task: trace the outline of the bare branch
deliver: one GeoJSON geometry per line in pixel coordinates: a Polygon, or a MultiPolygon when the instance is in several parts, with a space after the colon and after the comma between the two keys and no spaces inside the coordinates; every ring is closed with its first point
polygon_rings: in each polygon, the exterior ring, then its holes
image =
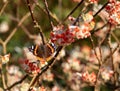
{"type": "Polygon", "coordinates": [[[5,9],[9,1],[6,1],[1,10],[0,11],[0,16],[1,16],[5,9]]]}
{"type": "Polygon", "coordinates": [[[64,21],[63,19],[63,22],[67,20],[70,15],[74,13],[77,8],[81,5],[82,5],[82,4],[84,0],[81,0],[81,2],[79,2],[75,8],[66,16],[68,17],[65,17],[64,21]]]}
{"type": "Polygon", "coordinates": [[[45,6],[48,16],[50,24],[52,28],[52,30],[54,26],[52,20],[51,21],[50,10],[48,8],[48,4],[46,0],[44,0],[45,6]]]}
{"type": "Polygon", "coordinates": [[[27,1],[28,7],[33,21],[34,25],[34,27],[38,29],[40,33],[43,45],[45,45],[45,41],[43,32],[42,31],[41,27],[35,19],[33,15],[33,11],[31,7],[30,1],[28,0],[27,1]]]}
{"type": "Polygon", "coordinates": [[[23,17],[19,22],[17,26],[13,29],[12,33],[10,33],[10,34],[5,41],[5,43],[6,45],[13,36],[17,30],[18,27],[21,26],[21,25],[30,15],[29,11],[28,14],[27,12],[25,16],[23,16],[23,17]]]}

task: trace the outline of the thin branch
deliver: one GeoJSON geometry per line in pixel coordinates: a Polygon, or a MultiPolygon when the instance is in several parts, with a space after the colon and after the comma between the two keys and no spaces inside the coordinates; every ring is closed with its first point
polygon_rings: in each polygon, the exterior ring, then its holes
{"type": "MultiPolygon", "coordinates": [[[[109,34],[107,38],[107,41],[110,52],[110,56],[112,64],[112,70],[115,72],[114,62],[113,57],[111,44],[111,26],[113,25],[109,24],[110,26],[109,31],[108,29],[108,34],[109,34]]],[[[115,74],[113,74],[114,78],[113,83],[115,83],[115,74]]]]}
{"type": "Polygon", "coordinates": [[[45,6],[48,16],[50,24],[52,28],[52,30],[54,26],[52,20],[51,21],[50,11],[48,7],[48,4],[46,0],[44,0],[45,6]]]}
{"type": "Polygon", "coordinates": [[[9,90],[15,86],[23,82],[28,76],[28,74],[26,74],[22,79],[16,82],[10,86],[6,89],[4,89],[6,90],[4,91],[9,90]]]}
{"type": "Polygon", "coordinates": [[[24,25],[22,25],[20,26],[27,36],[31,39],[36,39],[37,36],[36,35],[32,35],[26,28],[24,25]]]}
{"type": "Polygon", "coordinates": [[[1,70],[1,75],[3,87],[5,90],[7,87],[7,85],[5,79],[5,75],[3,74],[3,70],[1,70]]]}
{"type": "MultiPolygon", "coordinates": [[[[22,23],[20,26],[27,36],[31,39],[36,39],[36,35],[32,35],[28,30],[22,23]]],[[[14,21],[18,23],[19,23],[19,19],[16,18],[12,16],[9,16],[9,18],[10,18],[14,21]]]]}
{"type": "MultiPolygon", "coordinates": [[[[58,24],[60,20],[59,20],[57,16],[50,11],[49,12],[50,15],[58,24]]],[[[36,7],[37,5],[39,9],[43,11],[43,12],[47,14],[47,11],[41,7],[39,3],[38,2],[34,2],[36,3],[36,7]]]]}
{"type": "Polygon", "coordinates": [[[101,63],[96,51],[95,48],[94,42],[92,37],[90,35],[90,38],[92,45],[94,52],[99,64],[99,69],[101,64],[101,63]]]}
{"type": "Polygon", "coordinates": [[[108,0],[103,6],[104,7],[100,7],[102,8],[98,10],[93,16],[93,17],[97,17],[95,16],[98,15],[106,6],[109,2],[108,0]]]}
{"type": "Polygon", "coordinates": [[[81,5],[82,5],[82,4],[84,0],[80,0],[82,1],[78,3],[76,7],[74,7],[72,11],[67,15],[68,16],[64,18],[66,19],[63,20],[63,22],[67,20],[70,15],[74,13],[77,8],[81,5]]]}
{"type": "Polygon", "coordinates": [[[101,27],[96,29],[96,30],[91,31],[91,34],[93,34],[98,31],[102,29],[108,25],[108,23],[105,24],[101,27]]]}
{"type": "MultiPolygon", "coordinates": [[[[120,46],[119,43],[116,47],[116,48],[113,49],[112,54],[113,56],[114,54],[120,46]]],[[[108,57],[109,59],[111,55],[109,55],[105,58],[103,63],[105,63],[108,59],[108,57]]]]}
{"type": "Polygon", "coordinates": [[[119,40],[113,32],[111,32],[111,34],[118,44],[120,45],[120,41],[119,40]]]}
{"type": "Polygon", "coordinates": [[[4,41],[0,38],[0,44],[3,44],[4,41]]]}
{"type": "Polygon", "coordinates": [[[9,1],[6,1],[1,10],[0,11],[0,16],[1,16],[5,9],[9,1]]]}
{"type": "Polygon", "coordinates": [[[10,34],[5,41],[5,43],[6,45],[13,36],[17,30],[18,27],[21,26],[21,25],[30,15],[29,11],[28,14],[27,12],[25,16],[23,16],[23,17],[19,22],[17,26],[13,29],[12,33],[10,33],[10,34]]]}
{"type": "Polygon", "coordinates": [[[34,25],[34,27],[38,29],[40,33],[43,45],[45,45],[45,42],[44,35],[40,26],[36,20],[35,19],[33,15],[33,11],[31,7],[30,1],[28,0],[27,1],[28,7],[33,21],[34,25]]]}
{"type": "MultiPolygon", "coordinates": [[[[100,70],[102,63],[98,56],[96,51],[95,48],[94,42],[91,36],[90,35],[90,39],[93,47],[94,53],[98,61],[98,68],[99,66],[96,79],[95,84],[95,90],[93,91],[100,91],[96,89],[100,89],[101,88],[97,85],[99,85],[98,80],[101,72],[100,71],[100,70]]],[[[101,53],[101,49],[99,49],[100,51],[101,53]]],[[[100,47],[100,46],[99,45],[99,47],[100,47]]]]}

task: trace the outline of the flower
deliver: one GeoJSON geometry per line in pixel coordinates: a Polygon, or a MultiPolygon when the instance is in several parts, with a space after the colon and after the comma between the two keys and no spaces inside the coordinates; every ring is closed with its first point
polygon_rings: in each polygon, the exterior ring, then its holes
{"type": "Polygon", "coordinates": [[[9,62],[10,57],[10,53],[8,54],[7,54],[3,56],[0,55],[1,61],[2,59],[2,64],[5,64],[9,62]]]}
{"type": "Polygon", "coordinates": [[[64,29],[64,27],[62,26],[56,26],[58,27],[54,27],[53,31],[51,33],[51,42],[52,42],[58,45],[68,45],[72,43],[73,41],[74,43],[74,34],[68,29],[64,29]]]}
{"type": "Polygon", "coordinates": [[[54,80],[54,75],[49,69],[43,76],[43,80],[52,81],[54,80]]]}
{"type": "Polygon", "coordinates": [[[2,23],[1,21],[0,28],[0,33],[6,33],[9,29],[9,27],[8,22],[4,21],[2,23]]]}
{"type": "Polygon", "coordinates": [[[113,75],[114,72],[113,71],[110,67],[105,67],[101,68],[101,77],[106,81],[110,80],[110,79],[113,75]]]}
{"type": "Polygon", "coordinates": [[[83,81],[90,82],[90,83],[94,83],[96,80],[96,74],[93,72],[89,74],[87,70],[86,72],[84,72],[82,73],[82,77],[81,77],[83,81]]]}
{"type": "Polygon", "coordinates": [[[98,3],[99,0],[89,0],[90,3],[98,3]]]}
{"type": "Polygon", "coordinates": [[[113,0],[109,0],[109,4],[105,7],[107,8],[105,8],[109,15],[109,18],[108,19],[111,24],[116,25],[120,24],[120,1],[113,0]]]}
{"type": "Polygon", "coordinates": [[[37,64],[37,63],[29,61],[31,60],[25,59],[21,59],[19,60],[20,62],[22,67],[27,73],[35,75],[33,74],[36,74],[40,72],[40,69],[38,65],[37,64]]]}

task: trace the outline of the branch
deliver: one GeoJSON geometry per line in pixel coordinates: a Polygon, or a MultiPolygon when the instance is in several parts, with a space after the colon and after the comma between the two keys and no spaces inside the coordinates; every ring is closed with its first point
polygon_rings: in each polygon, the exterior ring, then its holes
{"type": "Polygon", "coordinates": [[[26,13],[25,17],[24,15],[23,17],[19,22],[17,26],[13,29],[12,33],[9,35],[5,41],[5,43],[6,45],[13,36],[17,30],[18,27],[22,25],[21,24],[30,16],[30,13],[26,13]]]}
{"type": "MultiPolygon", "coordinates": [[[[49,11],[50,16],[58,23],[60,22],[58,21],[60,21],[56,15],[49,11]]],[[[39,9],[43,11],[43,12],[47,14],[47,11],[41,7],[39,3],[38,2],[34,2],[36,3],[36,7],[37,5],[39,9]]]]}
{"type": "Polygon", "coordinates": [[[4,89],[6,90],[4,91],[9,90],[15,86],[23,82],[28,76],[27,73],[21,80],[16,82],[10,86],[6,89],[4,89]]]}
{"type": "Polygon", "coordinates": [[[6,1],[1,10],[0,11],[0,16],[1,16],[5,9],[9,1],[6,1]]]}
{"type": "Polygon", "coordinates": [[[99,8],[99,12],[98,10],[93,16],[93,17],[97,17],[95,16],[98,15],[106,6],[109,2],[108,0],[103,6],[100,10],[99,8]]]}
{"type": "Polygon", "coordinates": [[[76,9],[81,5],[82,5],[82,4],[84,0],[81,0],[81,2],[79,2],[75,8],[66,16],[68,17],[65,17],[64,21],[63,19],[63,22],[67,20],[70,15],[75,12],[76,9]]]}
{"type": "Polygon", "coordinates": [[[52,30],[54,26],[52,20],[51,21],[50,10],[48,8],[48,4],[46,0],[44,0],[46,11],[48,15],[49,21],[52,28],[52,30]]]}
{"type": "Polygon", "coordinates": [[[41,37],[43,45],[45,45],[45,41],[43,32],[42,31],[41,27],[35,19],[33,15],[33,11],[31,7],[30,1],[28,0],[27,1],[28,7],[33,21],[34,25],[34,27],[38,29],[40,32],[41,37]]]}

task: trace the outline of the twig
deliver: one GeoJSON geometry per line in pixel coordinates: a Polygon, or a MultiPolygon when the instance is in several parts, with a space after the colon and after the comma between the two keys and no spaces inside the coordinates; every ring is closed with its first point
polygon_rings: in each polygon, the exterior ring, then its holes
{"type": "Polygon", "coordinates": [[[65,16],[65,20],[64,18],[63,22],[67,20],[70,15],[75,12],[76,9],[82,4],[84,0],[81,0],[81,3],[80,1],[74,9],[73,7],[73,9],[67,16],[66,18],[65,16]]]}
{"type": "Polygon", "coordinates": [[[109,35],[107,41],[110,51],[110,56],[112,64],[112,70],[114,71],[113,78],[114,76],[113,83],[115,86],[116,78],[116,74],[115,73],[116,69],[115,71],[115,66],[113,58],[112,50],[111,43],[111,26],[113,25],[109,24],[110,26],[109,31],[108,29],[109,35]]]}
{"type": "MultiPolygon", "coordinates": [[[[59,20],[57,16],[50,11],[49,12],[50,15],[58,24],[60,20],[59,20]]],[[[39,9],[43,11],[43,12],[47,14],[47,11],[41,7],[39,3],[38,2],[34,2],[36,3],[36,7],[37,5],[39,9]]]]}
{"type": "MultiPolygon", "coordinates": [[[[6,39],[4,42],[1,38],[0,41],[3,47],[3,54],[6,54],[7,50],[6,51],[6,46],[7,44],[13,36],[17,30],[17,29],[24,21],[25,20],[29,17],[27,16],[30,16],[30,13],[28,13],[24,16],[23,17],[18,24],[13,30],[11,34],[10,32],[10,34],[6,39]]],[[[4,88],[5,90],[7,88],[7,84],[5,82],[5,77],[3,73],[3,71],[1,75],[2,75],[2,80],[4,88]]]]}
{"type": "Polygon", "coordinates": [[[43,45],[45,45],[45,41],[43,32],[42,31],[41,27],[35,19],[33,15],[33,11],[31,7],[30,1],[28,0],[27,1],[28,7],[33,21],[34,25],[34,27],[38,29],[40,33],[43,45]]]}
{"type": "MultiPolygon", "coordinates": [[[[101,88],[97,85],[99,85],[98,82],[99,77],[100,73],[100,70],[102,63],[98,56],[96,52],[94,43],[92,37],[90,35],[90,39],[93,47],[94,53],[98,61],[98,68],[99,66],[96,79],[95,84],[95,90],[93,91],[98,91],[100,90],[96,90],[99,89],[101,88]]],[[[100,51],[101,53],[101,50],[100,51]]]]}
{"type": "Polygon", "coordinates": [[[93,39],[90,35],[90,38],[92,45],[94,52],[99,64],[99,69],[101,64],[101,63],[99,58],[95,49],[95,45],[94,44],[93,39]]]}
{"type": "Polygon", "coordinates": [[[5,9],[9,1],[6,1],[1,10],[0,11],[0,16],[1,16],[5,9]]]}
{"type": "Polygon", "coordinates": [[[3,41],[0,37],[0,44],[3,44],[3,41]]]}
{"type": "Polygon", "coordinates": [[[5,79],[5,74],[4,76],[2,69],[1,71],[1,75],[2,77],[1,76],[2,80],[3,87],[4,89],[8,87],[7,86],[5,79]]]}
{"type": "Polygon", "coordinates": [[[22,79],[16,82],[10,86],[6,89],[4,89],[6,90],[4,91],[9,90],[15,86],[23,82],[28,76],[28,74],[26,74],[22,79]]]}
{"type": "Polygon", "coordinates": [[[108,23],[105,24],[101,27],[96,29],[96,30],[91,31],[91,34],[93,34],[98,31],[102,29],[108,25],[108,23]]]}
{"type": "Polygon", "coordinates": [[[93,17],[97,17],[95,16],[98,15],[106,6],[109,2],[108,0],[103,6],[104,7],[100,7],[102,8],[98,10],[93,16],[93,17]]]}
{"type": "Polygon", "coordinates": [[[45,6],[48,16],[50,24],[52,28],[52,30],[54,26],[52,20],[51,21],[50,10],[48,8],[48,4],[46,0],[44,0],[45,6]]]}
{"type": "Polygon", "coordinates": [[[118,44],[120,45],[120,41],[119,40],[113,32],[111,32],[111,34],[118,44]]]}
{"type": "MultiPolygon", "coordinates": [[[[31,39],[36,39],[36,35],[32,35],[28,30],[22,23],[20,26],[27,36],[31,39]]],[[[9,16],[12,20],[19,23],[19,19],[15,18],[16,17],[9,16]]]]}
{"type": "Polygon", "coordinates": [[[9,35],[5,41],[5,43],[6,45],[13,36],[17,30],[18,27],[21,26],[21,25],[30,15],[29,11],[28,14],[27,12],[25,16],[23,16],[23,17],[19,22],[17,26],[13,29],[12,33],[9,35]]]}
{"type": "Polygon", "coordinates": [[[36,35],[32,35],[26,28],[24,25],[22,25],[20,26],[27,36],[31,39],[36,39],[37,36],[36,35]]]}

